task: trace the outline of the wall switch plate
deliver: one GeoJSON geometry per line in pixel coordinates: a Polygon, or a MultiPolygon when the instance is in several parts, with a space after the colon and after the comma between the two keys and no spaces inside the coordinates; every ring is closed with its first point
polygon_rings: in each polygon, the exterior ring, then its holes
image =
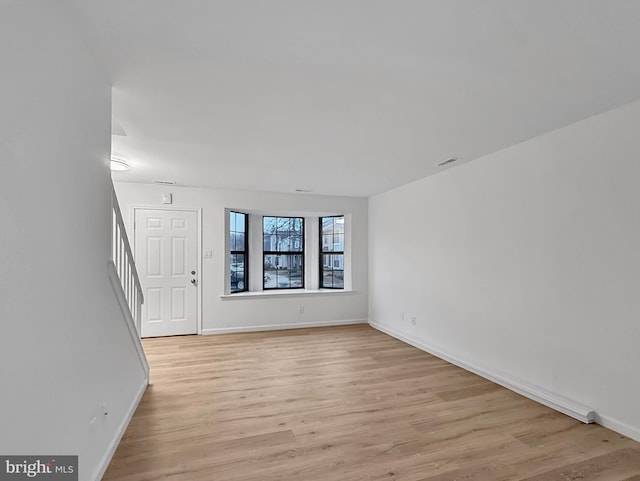
{"type": "Polygon", "coordinates": [[[204,250],[203,253],[203,258],[206,259],[211,259],[212,257],[212,250],[204,250]]]}
{"type": "Polygon", "coordinates": [[[162,203],[165,204],[172,204],[172,194],[170,193],[166,194],[163,194],[162,197],[162,203]]]}

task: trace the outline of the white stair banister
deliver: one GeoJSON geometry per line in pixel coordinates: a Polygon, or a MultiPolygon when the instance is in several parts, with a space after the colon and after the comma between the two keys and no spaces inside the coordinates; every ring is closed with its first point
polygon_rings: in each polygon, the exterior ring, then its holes
{"type": "Polygon", "coordinates": [[[142,306],[144,299],[141,285],[135,264],[131,248],[125,228],[123,219],[116,196],[115,190],[112,185],[112,262],[115,267],[137,331],[139,336],[141,334],[142,306]]]}

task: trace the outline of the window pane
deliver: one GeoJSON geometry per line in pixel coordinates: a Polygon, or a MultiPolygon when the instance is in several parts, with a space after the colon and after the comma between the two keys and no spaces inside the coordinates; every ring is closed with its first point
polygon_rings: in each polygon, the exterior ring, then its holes
{"type": "Polygon", "coordinates": [[[288,251],[292,250],[290,245],[291,241],[290,242],[290,237],[288,234],[280,233],[277,236],[277,241],[276,248],[273,250],[282,251],[288,251]]]}
{"type": "Polygon", "coordinates": [[[263,220],[263,230],[265,234],[275,234],[276,232],[276,218],[272,217],[264,217],[263,220]]]}
{"type": "Polygon", "coordinates": [[[244,214],[237,214],[236,217],[236,230],[239,232],[244,232],[244,214]]]}
{"type": "Polygon", "coordinates": [[[276,227],[278,232],[285,233],[289,231],[290,219],[288,218],[276,218],[276,227]]]}
{"type": "Polygon", "coordinates": [[[269,235],[264,235],[263,240],[263,247],[264,251],[276,251],[277,249],[277,236],[274,234],[267,234],[269,235]]]}
{"type": "Polygon", "coordinates": [[[292,247],[291,249],[292,251],[301,252],[303,251],[304,242],[302,236],[293,236],[291,239],[292,243],[292,247]]]}
{"type": "Polygon", "coordinates": [[[230,251],[245,251],[246,249],[245,243],[246,227],[246,214],[231,212],[230,215],[230,251]]]}
{"type": "Polygon", "coordinates": [[[303,287],[303,280],[301,276],[302,275],[297,275],[292,273],[290,279],[290,287],[293,288],[299,288],[303,287]]]}
{"type": "Polygon", "coordinates": [[[276,280],[275,287],[278,288],[288,288],[289,286],[288,282],[288,278],[285,276],[279,271],[277,271],[276,274],[276,280]]]}
{"type": "Polygon", "coordinates": [[[275,255],[264,255],[264,288],[273,288],[277,287],[277,273],[275,255]]]}
{"type": "Polygon", "coordinates": [[[231,281],[230,285],[231,289],[231,292],[237,292],[241,291],[246,290],[245,261],[245,254],[232,254],[230,258],[230,271],[231,281]]]}
{"type": "Polygon", "coordinates": [[[344,289],[344,254],[322,254],[320,268],[321,272],[320,277],[320,287],[331,289],[344,289]]]}
{"type": "Polygon", "coordinates": [[[294,288],[303,286],[303,261],[301,255],[290,255],[288,264],[289,266],[289,273],[290,285],[294,288]]]}
{"type": "Polygon", "coordinates": [[[344,271],[340,270],[334,270],[333,273],[333,288],[344,288],[344,271]]]}
{"type": "Polygon", "coordinates": [[[331,217],[325,217],[327,218],[322,218],[322,234],[332,234],[334,229],[333,227],[334,225],[334,219],[331,217]]]}
{"type": "Polygon", "coordinates": [[[322,284],[321,287],[328,288],[332,288],[333,286],[333,271],[329,270],[323,272],[322,280],[322,284]]]}
{"type": "Polygon", "coordinates": [[[328,252],[332,251],[332,244],[333,236],[331,235],[323,235],[322,238],[322,251],[324,252],[328,252]]]}
{"type": "Polygon", "coordinates": [[[303,255],[264,255],[264,288],[289,288],[304,287],[303,279],[304,275],[303,262],[303,255]]]}
{"type": "Polygon", "coordinates": [[[303,237],[304,233],[303,218],[284,218],[266,217],[263,219],[264,251],[278,252],[303,251],[303,237]]]}
{"type": "Polygon", "coordinates": [[[236,232],[232,232],[231,235],[231,250],[236,251],[243,251],[245,250],[244,241],[244,234],[241,234],[236,232]]]}
{"type": "Polygon", "coordinates": [[[265,255],[264,258],[264,269],[265,271],[270,270],[274,270],[275,268],[276,263],[275,262],[275,258],[278,256],[272,255],[265,255]]]}
{"type": "MultiPolygon", "coordinates": [[[[344,215],[337,217],[327,217],[321,218],[321,252],[344,252],[344,215]]],[[[342,276],[337,280],[335,273],[329,272],[335,269],[343,269],[343,257],[337,255],[331,258],[323,256],[321,262],[321,287],[340,287],[343,285],[342,276]]]]}

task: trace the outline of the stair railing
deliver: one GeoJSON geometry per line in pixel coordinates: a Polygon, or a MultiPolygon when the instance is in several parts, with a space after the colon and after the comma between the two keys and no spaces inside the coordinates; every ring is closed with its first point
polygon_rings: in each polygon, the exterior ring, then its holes
{"type": "Polygon", "coordinates": [[[130,244],[125,228],[122,214],[120,209],[115,191],[112,184],[112,211],[113,215],[112,228],[112,261],[118,274],[123,291],[139,336],[141,334],[142,310],[142,305],[144,301],[143,293],[130,244]]]}

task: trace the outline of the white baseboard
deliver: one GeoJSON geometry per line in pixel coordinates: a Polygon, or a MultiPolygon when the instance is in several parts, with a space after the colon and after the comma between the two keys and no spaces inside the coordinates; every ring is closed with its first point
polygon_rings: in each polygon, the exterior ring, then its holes
{"type": "Polygon", "coordinates": [[[525,382],[508,377],[503,374],[488,371],[483,368],[474,365],[410,337],[389,327],[373,321],[368,322],[374,328],[415,347],[498,384],[517,393],[576,419],[584,423],[594,423],[596,415],[594,410],[574,401],[525,382]]]}
{"type": "Polygon", "coordinates": [[[621,434],[625,436],[640,442],[640,429],[634,427],[614,419],[607,416],[602,416],[596,413],[594,421],[599,424],[611,430],[621,434]]]}
{"type": "Polygon", "coordinates": [[[97,481],[101,480],[108,467],[115,452],[144,394],[148,386],[148,378],[145,378],[126,414],[120,424],[106,452],[91,478],[93,481],[97,481]]]}
{"type": "Polygon", "coordinates": [[[203,329],[201,334],[208,335],[234,333],[267,331],[274,330],[280,330],[306,328],[317,327],[324,327],[359,324],[368,324],[368,319],[351,319],[349,320],[313,321],[309,322],[303,322],[284,324],[273,324],[250,326],[229,327],[221,328],[203,329]]]}

